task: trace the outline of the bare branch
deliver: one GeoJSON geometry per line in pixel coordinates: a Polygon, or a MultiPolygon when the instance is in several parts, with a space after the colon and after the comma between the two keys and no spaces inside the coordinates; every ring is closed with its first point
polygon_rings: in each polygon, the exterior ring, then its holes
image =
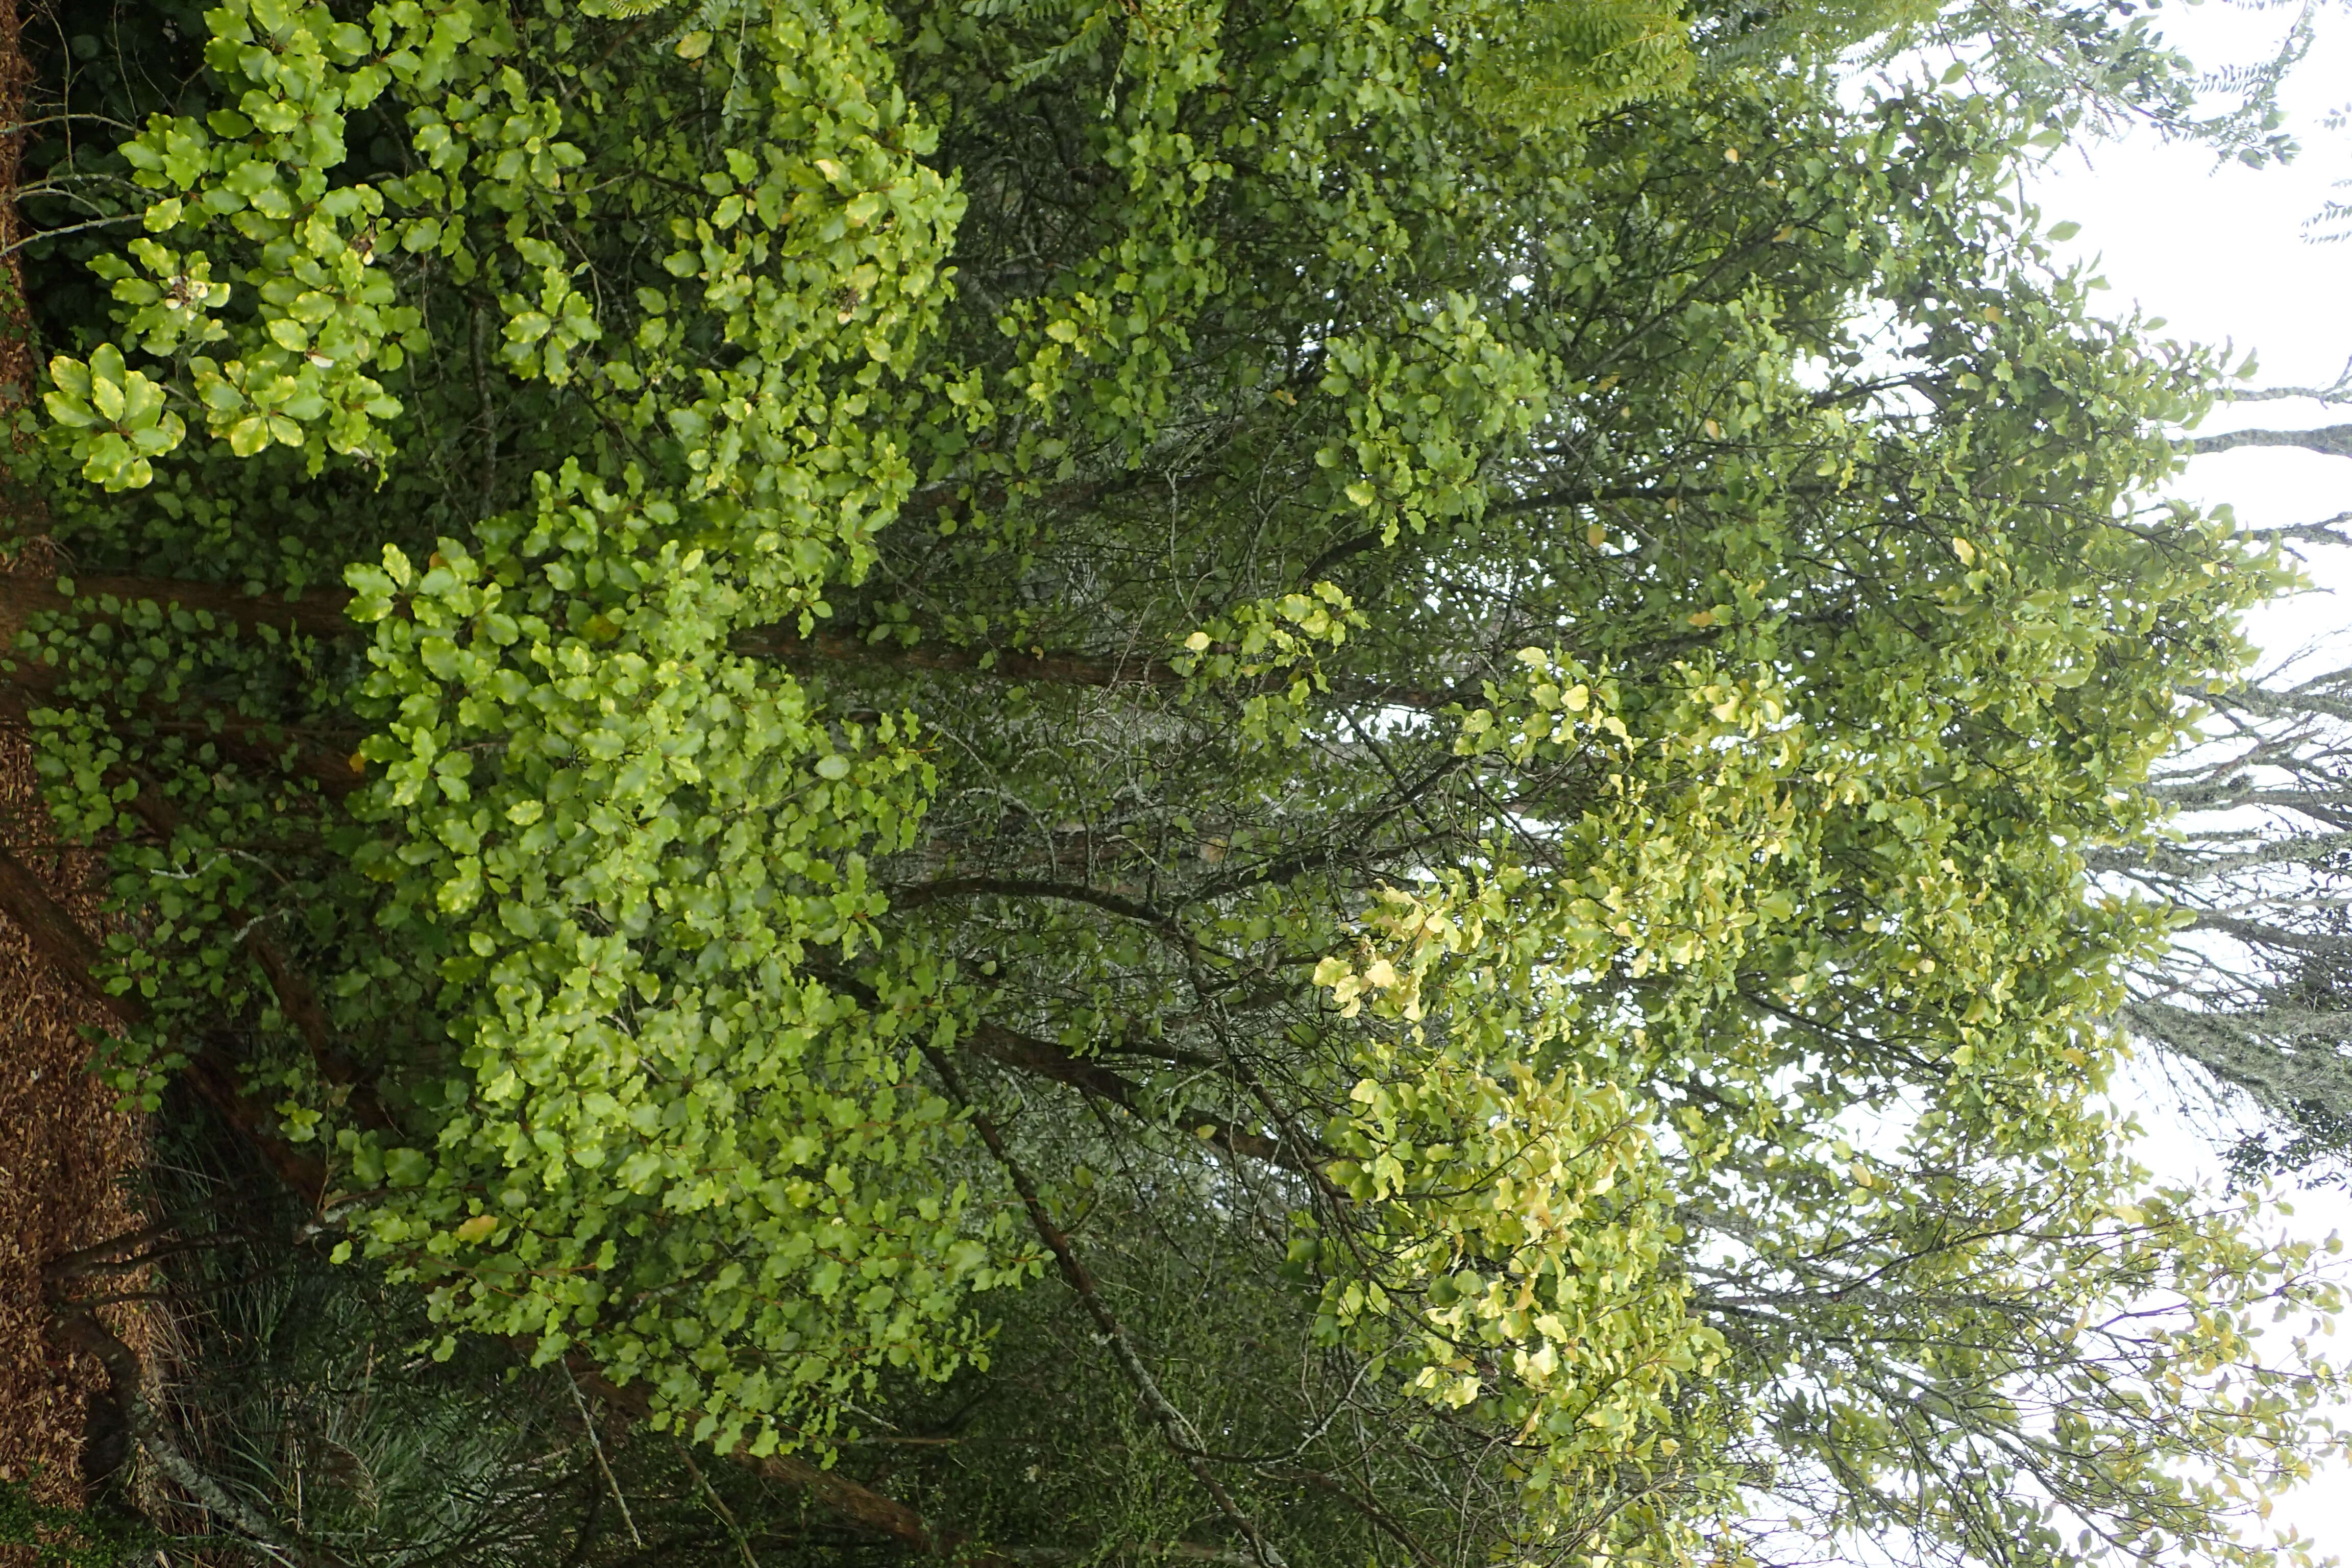
{"type": "Polygon", "coordinates": [[[2305,387],[2290,386],[2252,389],[2224,388],[2216,392],[2216,400],[2225,402],[2253,402],[2305,399],[2328,405],[2352,402],[2352,358],[2347,358],[2347,364],[2335,382],[2325,387],[2305,387]]]}
{"type": "Polygon", "coordinates": [[[946,1055],[927,1044],[922,1051],[953,1097],[968,1109],[974,1130],[1013,1186],[1037,1235],[1054,1256],[1062,1277],[1094,1321],[1136,1392],[1139,1399],[1161,1429],[1164,1439],[1209,1495],[1221,1515],[1244,1537],[1260,1568],[1285,1568],[1285,1559],[1234,1501],[1210,1465],[1198,1433],[1160,1388],[1120,1321],[1105,1301],[1069,1238],[1054,1221],[1033,1178],[1013,1157],[992,1120],[975,1103],[946,1055]]]}
{"type": "Polygon", "coordinates": [[[2188,438],[2181,444],[2190,456],[2201,456],[2250,447],[2294,447],[2326,455],[2352,457],[2352,423],[2305,429],[2250,429],[2188,438]]]}

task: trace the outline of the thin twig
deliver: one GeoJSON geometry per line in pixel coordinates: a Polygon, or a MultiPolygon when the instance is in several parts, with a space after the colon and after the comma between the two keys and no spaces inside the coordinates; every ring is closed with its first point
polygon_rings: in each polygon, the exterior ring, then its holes
{"type": "Polygon", "coordinates": [[[643,1549],[645,1542],[635,1523],[624,1493],[609,1466],[597,1432],[595,1423],[576,1380],[572,1375],[569,1364],[564,1363],[565,1375],[597,1464],[613,1495],[635,1544],[643,1549]]]}
{"type": "Polygon", "coordinates": [[[693,1481],[724,1523],[735,1543],[747,1568],[760,1568],[744,1531],[734,1515],[692,1459],[690,1447],[681,1442],[678,1446],[680,1456],[693,1481]]]}
{"type": "Polygon", "coordinates": [[[1165,1440],[1210,1496],[1220,1514],[1243,1536],[1260,1568],[1286,1568],[1285,1559],[1235,1501],[1213,1469],[1196,1428],[1160,1387],[1127,1331],[1104,1300],[1066,1233],[1054,1221],[1033,1178],[1013,1156],[992,1120],[973,1100],[947,1055],[926,1044],[920,1047],[950,1094],[968,1110],[973,1128],[1013,1186],[1036,1233],[1053,1253],[1064,1279],[1095,1322],[1104,1342],[1131,1382],[1140,1402],[1161,1427],[1165,1440]]]}
{"type": "Polygon", "coordinates": [[[10,256],[34,243],[94,228],[112,226],[142,220],[142,214],[127,214],[101,217],[28,235],[15,243],[0,247],[0,258],[10,256]]]}

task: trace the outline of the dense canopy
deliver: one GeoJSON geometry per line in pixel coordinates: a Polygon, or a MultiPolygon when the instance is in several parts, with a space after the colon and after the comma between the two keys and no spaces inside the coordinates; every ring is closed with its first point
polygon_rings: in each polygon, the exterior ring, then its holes
{"type": "Polygon", "coordinates": [[[2084,857],[2150,830],[2147,773],[2186,722],[2175,693],[2238,667],[2233,615],[2275,580],[2224,522],[2144,500],[2221,367],[2091,310],[2089,279],[2053,269],[2013,177],[2082,83],[2143,108],[2177,85],[2120,16],[1988,13],[2000,37],[2068,38],[2067,69],[1841,92],[1831,55],[1927,16],[1410,0],[230,2],[121,13],[26,205],[44,413],[16,464],[65,596],[18,573],[16,686],[61,825],[109,849],[120,913],[105,971],[130,1005],[114,1070],[150,1100],[189,1061],[231,1061],[319,1169],[337,1254],[423,1290],[441,1328],[567,1363],[719,1451],[836,1467],[814,1493],[888,1543],[1073,1563],[1193,1554],[1264,1564],[1850,1561],[2022,1564],[2263,1558],[2257,1494],[2305,1466],[2334,1373],[2253,1321],[2331,1308],[2305,1248],[2268,1241],[2262,1208],[2152,1185],[2104,1101],[2125,963],[2162,939],[2163,911],[2101,893],[2084,857]]]}

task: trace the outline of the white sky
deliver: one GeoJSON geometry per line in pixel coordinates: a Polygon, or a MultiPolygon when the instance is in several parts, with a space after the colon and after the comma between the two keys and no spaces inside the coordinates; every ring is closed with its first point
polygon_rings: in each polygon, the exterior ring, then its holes
{"type": "MultiPolygon", "coordinates": [[[[2262,170],[2214,165],[2210,153],[2140,136],[2059,157],[2032,189],[2046,225],[2071,218],[2083,228],[2061,251],[2096,260],[2115,290],[2105,298],[2167,319],[2168,334],[2255,352],[2260,368],[2252,385],[2327,385],[2352,357],[2352,243],[2309,245],[2300,227],[2352,173],[2352,131],[2327,132],[2322,117],[2352,99],[2352,16],[2343,8],[2323,17],[2317,42],[2286,89],[2289,125],[2307,149],[2294,165],[2262,170]]],[[[2249,525],[2317,520],[2352,510],[2352,459],[2258,447],[2196,458],[2176,489],[2200,503],[2229,502],[2249,525]]],[[[2264,609],[2248,628],[2271,658],[2325,638],[2352,646],[2352,552],[2332,551],[2310,557],[2312,577],[2343,593],[2315,592],[2264,609]]],[[[2167,36],[2206,68],[2264,58],[2293,13],[2209,4],[2165,8],[2167,36]]],[[[2326,1554],[2352,1563],[2352,1475],[2340,1467],[2280,1504],[2274,1519],[2293,1521],[2326,1554]]],[[[2218,1173],[2220,1164],[2208,1145],[2167,1116],[2153,1080],[2138,1110],[2152,1131],[2143,1156],[2168,1178],[2218,1173]]],[[[2352,423],[2352,407],[2274,402],[2221,406],[2201,430],[2352,423]]],[[[2315,1236],[2338,1230],[2352,1239],[2352,1196],[2338,1189],[2298,1195],[2294,1227],[2315,1236]]],[[[2337,1418],[2352,1426],[2352,1407],[2337,1418]]]]}

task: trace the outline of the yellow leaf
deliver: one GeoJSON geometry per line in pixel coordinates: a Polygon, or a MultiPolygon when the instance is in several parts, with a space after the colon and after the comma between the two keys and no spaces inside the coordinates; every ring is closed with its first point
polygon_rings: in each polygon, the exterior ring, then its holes
{"type": "Polygon", "coordinates": [[[455,1234],[459,1240],[469,1244],[483,1241],[492,1235],[497,1228],[498,1221],[494,1215],[481,1215],[469,1218],[455,1227],[455,1234]]]}

